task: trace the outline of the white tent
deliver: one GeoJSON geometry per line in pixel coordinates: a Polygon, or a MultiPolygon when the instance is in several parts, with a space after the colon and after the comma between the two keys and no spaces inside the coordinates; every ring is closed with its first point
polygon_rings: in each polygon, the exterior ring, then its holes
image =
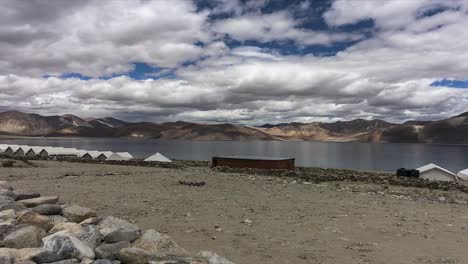
{"type": "Polygon", "coordinates": [[[420,171],[420,178],[425,179],[432,181],[458,181],[458,177],[452,172],[448,170],[436,165],[432,163],[431,163],[416,169],[420,171]]]}
{"type": "Polygon", "coordinates": [[[82,157],[82,158],[89,159],[97,159],[102,153],[103,152],[97,151],[87,151],[82,157]]]}
{"type": "Polygon", "coordinates": [[[97,159],[102,160],[106,160],[113,154],[114,154],[113,152],[109,151],[103,151],[98,157],[97,159]]]}
{"type": "Polygon", "coordinates": [[[26,152],[32,147],[25,145],[20,145],[20,146],[14,153],[15,156],[25,156],[26,152]]]}
{"type": "Polygon", "coordinates": [[[78,150],[77,150],[73,148],[53,147],[44,147],[40,154],[41,157],[56,156],[78,156],[78,150]]]}
{"type": "Polygon", "coordinates": [[[29,156],[30,157],[39,155],[40,153],[44,148],[45,147],[41,147],[33,146],[34,147],[30,147],[25,153],[25,156],[29,156]]]}
{"type": "Polygon", "coordinates": [[[468,181],[468,169],[464,169],[466,170],[463,170],[457,173],[458,178],[465,181],[468,181]]]}
{"type": "Polygon", "coordinates": [[[122,157],[129,159],[127,160],[134,159],[134,157],[128,152],[118,152],[115,154],[117,154],[122,157]]]}
{"type": "Polygon", "coordinates": [[[19,145],[10,145],[6,148],[5,153],[5,154],[12,155],[22,146],[19,145]]]}
{"type": "Polygon", "coordinates": [[[144,161],[153,162],[172,162],[172,161],[163,155],[158,152],[151,156],[145,159],[144,161]]]}
{"type": "Polygon", "coordinates": [[[121,155],[117,153],[113,153],[113,154],[106,158],[106,160],[115,161],[125,161],[130,160],[130,158],[122,156],[121,155]]]}

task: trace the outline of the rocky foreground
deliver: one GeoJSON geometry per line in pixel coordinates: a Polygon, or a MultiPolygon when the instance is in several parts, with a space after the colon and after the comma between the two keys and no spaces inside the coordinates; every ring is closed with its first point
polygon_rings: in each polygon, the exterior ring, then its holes
{"type": "Polygon", "coordinates": [[[0,264],[26,264],[43,263],[66,264],[83,263],[106,264],[141,264],[147,263],[156,264],[167,264],[171,263],[184,264],[230,264],[231,262],[215,253],[207,251],[201,251],[194,256],[192,256],[169,236],[152,229],[143,231],[137,225],[121,219],[110,216],[103,219],[99,217],[92,209],[75,205],[59,204],[59,196],[43,196],[35,192],[15,190],[5,181],[0,181],[0,254],[0,264]]]}

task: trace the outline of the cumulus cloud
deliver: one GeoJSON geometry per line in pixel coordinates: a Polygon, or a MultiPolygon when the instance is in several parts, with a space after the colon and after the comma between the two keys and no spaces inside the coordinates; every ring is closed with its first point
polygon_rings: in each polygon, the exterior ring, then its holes
{"type": "MultiPolygon", "coordinates": [[[[460,80],[468,80],[468,44],[462,39],[468,39],[466,28],[468,23],[467,6],[463,1],[416,0],[412,1],[395,0],[379,3],[370,0],[354,1],[335,0],[323,16],[323,21],[335,30],[319,30],[309,28],[289,10],[277,10],[267,13],[261,11],[271,1],[214,1],[211,7],[200,8],[194,2],[182,0],[134,1],[34,1],[3,1],[0,6],[0,110],[14,109],[45,114],[73,113],[84,116],[113,116],[127,118],[131,121],[142,120],[162,121],[181,120],[208,122],[235,122],[249,124],[347,120],[355,118],[383,118],[393,122],[417,118],[434,119],[455,115],[468,109],[468,89],[431,86],[434,81],[450,78],[460,80]],[[282,45],[293,43],[295,48],[324,47],[351,40],[358,41],[327,58],[312,54],[283,52],[282,45]],[[135,61],[164,69],[158,74],[150,74],[146,80],[136,80],[120,74],[134,70],[135,61]],[[375,25],[370,36],[363,38],[360,32],[336,30],[364,20],[373,20],[375,25]],[[59,77],[69,72],[92,77],[88,79],[59,77]],[[249,43],[244,45],[231,45],[230,39],[249,43]],[[169,77],[160,77],[167,73],[174,73],[169,77]]],[[[315,8],[312,1],[303,1],[294,7],[301,10],[315,8]]]]}

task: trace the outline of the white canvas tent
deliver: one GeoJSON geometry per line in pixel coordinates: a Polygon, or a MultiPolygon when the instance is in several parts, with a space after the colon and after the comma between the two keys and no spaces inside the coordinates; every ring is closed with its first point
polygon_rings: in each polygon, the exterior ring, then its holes
{"type": "Polygon", "coordinates": [[[130,158],[122,156],[121,155],[117,153],[113,153],[113,154],[106,158],[106,160],[113,161],[125,161],[130,160],[130,158]]]}
{"type": "Polygon", "coordinates": [[[468,181],[468,169],[464,169],[466,170],[463,170],[457,173],[457,177],[462,180],[467,181],[468,181]]]}
{"type": "Polygon", "coordinates": [[[87,159],[96,159],[103,153],[99,151],[87,151],[86,154],[83,155],[82,158],[87,159]]]}
{"type": "Polygon", "coordinates": [[[145,159],[144,161],[151,162],[171,162],[173,161],[169,159],[163,155],[158,152],[151,156],[145,159]]]}
{"type": "Polygon", "coordinates": [[[77,150],[73,148],[53,147],[44,147],[42,151],[41,151],[39,155],[44,158],[50,156],[66,156],[77,157],[78,155],[78,150],[77,150]]]}
{"type": "Polygon", "coordinates": [[[117,154],[122,157],[129,159],[127,160],[134,159],[134,157],[128,152],[118,152],[115,154],[117,154]]]}
{"type": "Polygon", "coordinates": [[[31,157],[36,156],[38,156],[40,153],[44,148],[45,147],[32,146],[34,147],[31,147],[26,151],[25,156],[31,157]]]}
{"type": "Polygon", "coordinates": [[[16,145],[9,145],[5,151],[5,154],[12,155],[22,146],[16,145]]]}
{"type": "Polygon", "coordinates": [[[105,152],[101,152],[101,153],[98,157],[97,159],[102,160],[106,160],[113,154],[114,154],[113,152],[109,151],[103,151],[105,152]]]}
{"type": "Polygon", "coordinates": [[[431,163],[416,169],[420,171],[420,178],[425,179],[432,181],[458,181],[458,177],[452,172],[448,170],[436,165],[432,163],[431,163]]]}
{"type": "Polygon", "coordinates": [[[30,146],[24,145],[20,145],[18,149],[13,153],[16,156],[25,156],[26,152],[30,149],[30,146]]]}

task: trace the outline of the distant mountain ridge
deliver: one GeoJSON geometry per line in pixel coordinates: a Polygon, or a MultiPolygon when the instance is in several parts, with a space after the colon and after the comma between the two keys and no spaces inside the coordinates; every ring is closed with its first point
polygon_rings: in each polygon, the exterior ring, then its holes
{"type": "Polygon", "coordinates": [[[396,124],[377,119],[373,120],[360,119],[330,123],[319,122],[305,123],[295,122],[291,123],[267,124],[256,127],[233,124],[200,124],[180,121],[176,122],[157,123],[145,122],[126,122],[112,117],[98,118],[81,118],[72,114],[48,116],[44,116],[13,111],[0,112],[0,135],[16,136],[83,137],[124,137],[161,139],[174,140],[178,139],[189,140],[269,140],[298,141],[353,141],[382,143],[387,142],[458,144],[468,144],[468,112],[447,119],[436,121],[409,121],[402,124],[396,124]]]}

